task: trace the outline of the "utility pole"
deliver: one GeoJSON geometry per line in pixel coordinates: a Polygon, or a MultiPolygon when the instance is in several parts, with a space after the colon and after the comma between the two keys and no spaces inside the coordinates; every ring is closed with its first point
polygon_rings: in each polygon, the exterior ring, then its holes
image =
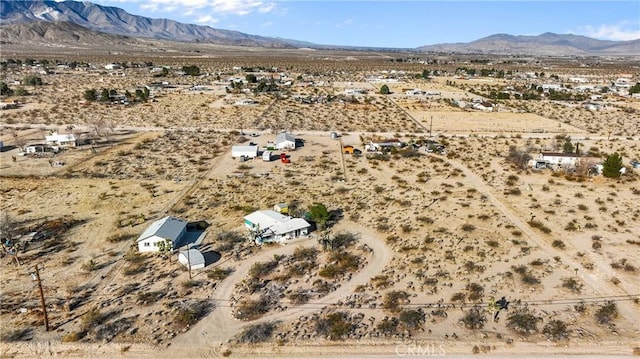
{"type": "Polygon", "coordinates": [[[32,278],[37,281],[41,302],[42,310],[44,315],[44,319],[45,327],[46,331],[49,331],[49,325],[47,312],[46,305],[44,297],[44,293],[43,290],[39,273],[38,265],[37,264],[34,266],[35,272],[36,273],[32,273],[32,278]]]}
{"type": "Polygon", "coordinates": [[[431,116],[430,121],[429,133],[429,137],[432,137],[432,128],[433,116],[431,116]]]}

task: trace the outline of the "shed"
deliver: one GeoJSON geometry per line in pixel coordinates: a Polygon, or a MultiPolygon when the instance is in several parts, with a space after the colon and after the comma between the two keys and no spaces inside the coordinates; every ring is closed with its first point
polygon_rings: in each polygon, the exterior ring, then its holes
{"type": "Polygon", "coordinates": [[[288,205],[285,203],[281,203],[274,205],[273,210],[276,212],[283,214],[288,214],[288,205]]]}
{"type": "Polygon", "coordinates": [[[296,147],[295,137],[288,133],[284,132],[280,133],[276,136],[276,149],[280,150],[289,149],[295,149],[296,147]]]}
{"type": "Polygon", "coordinates": [[[242,157],[253,158],[257,157],[258,153],[258,146],[232,146],[232,157],[235,158],[242,157]]]}
{"type": "Polygon", "coordinates": [[[190,249],[185,251],[181,251],[178,256],[179,262],[189,269],[193,270],[194,269],[201,269],[205,267],[205,259],[203,254],[199,250],[195,249],[190,249]]]}

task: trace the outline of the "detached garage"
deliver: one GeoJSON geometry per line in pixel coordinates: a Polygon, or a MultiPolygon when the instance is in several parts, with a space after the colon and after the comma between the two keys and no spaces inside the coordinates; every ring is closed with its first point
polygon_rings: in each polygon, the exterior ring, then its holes
{"type": "Polygon", "coordinates": [[[232,157],[235,158],[245,157],[246,158],[253,158],[257,157],[258,153],[258,146],[233,146],[232,149],[232,157]]]}
{"type": "Polygon", "coordinates": [[[179,262],[189,269],[193,270],[196,269],[201,269],[205,267],[205,260],[203,254],[199,250],[195,249],[188,249],[190,250],[180,252],[178,258],[179,262]]]}

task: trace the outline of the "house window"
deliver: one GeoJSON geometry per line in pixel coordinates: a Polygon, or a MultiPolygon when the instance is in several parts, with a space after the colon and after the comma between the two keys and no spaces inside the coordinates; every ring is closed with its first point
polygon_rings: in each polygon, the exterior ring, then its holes
{"type": "Polygon", "coordinates": [[[144,245],[144,247],[149,247],[150,245],[150,243],[149,242],[145,242],[144,245]]]}

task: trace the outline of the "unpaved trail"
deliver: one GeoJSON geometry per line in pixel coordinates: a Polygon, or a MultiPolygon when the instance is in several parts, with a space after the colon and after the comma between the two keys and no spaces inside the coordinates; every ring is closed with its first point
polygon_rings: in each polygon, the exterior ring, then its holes
{"type": "MultiPolygon", "coordinates": [[[[557,257],[561,258],[561,263],[572,268],[582,268],[581,264],[573,260],[565,251],[553,248],[537,233],[528,225],[514,209],[500,200],[495,194],[493,189],[488,185],[474,172],[469,168],[460,162],[438,155],[433,156],[440,158],[461,170],[474,188],[486,196],[490,203],[542,250],[548,254],[550,258],[557,257]]],[[[577,274],[586,284],[590,286],[602,295],[634,295],[638,293],[628,293],[623,288],[613,285],[606,274],[610,271],[608,264],[600,260],[595,262],[595,269],[591,272],[584,270],[579,270],[577,274]]],[[[637,319],[640,315],[639,311],[633,307],[634,303],[627,301],[621,301],[617,303],[618,309],[622,315],[633,327],[640,334],[640,323],[637,319]]]]}
{"type": "Polygon", "coordinates": [[[334,227],[333,231],[347,231],[361,235],[358,244],[366,244],[371,250],[371,255],[363,268],[335,290],[318,301],[288,308],[283,311],[271,313],[253,321],[242,321],[235,319],[232,315],[232,309],[229,304],[236,284],[247,276],[249,270],[254,263],[271,259],[275,255],[290,255],[297,247],[306,247],[317,246],[317,242],[313,239],[307,239],[294,241],[283,246],[265,249],[255,256],[239,264],[233,273],[219,284],[215,290],[216,306],[214,310],[185,333],[178,336],[173,340],[169,348],[157,357],[170,358],[186,357],[213,358],[220,356],[220,350],[231,338],[242,330],[245,326],[269,321],[278,320],[282,321],[313,313],[321,306],[332,304],[353,293],[356,287],[367,283],[371,277],[378,275],[390,261],[393,254],[383,241],[379,239],[375,233],[354,222],[343,221],[334,227]]]}

